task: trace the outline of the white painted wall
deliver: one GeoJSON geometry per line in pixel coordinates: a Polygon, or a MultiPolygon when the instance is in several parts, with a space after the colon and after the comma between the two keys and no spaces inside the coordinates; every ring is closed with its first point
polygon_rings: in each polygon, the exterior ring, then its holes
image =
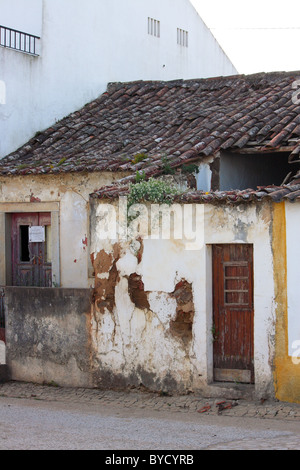
{"type": "Polygon", "coordinates": [[[7,27],[32,34],[40,37],[42,33],[42,18],[43,0],[0,0],[0,18],[1,16],[0,24],[7,27]]]}
{"type": "Polygon", "coordinates": [[[299,213],[300,207],[299,203],[292,204],[290,203],[286,203],[286,232],[287,254],[287,286],[288,308],[288,355],[296,357],[300,357],[300,291],[299,287],[300,273],[300,246],[299,242],[300,238],[300,224],[299,213]]]}
{"type": "Polygon", "coordinates": [[[209,161],[205,162],[205,161],[200,164],[198,168],[199,172],[194,174],[196,179],[196,186],[197,190],[206,191],[211,191],[212,175],[212,171],[211,171],[209,163],[211,163],[213,159],[206,159],[209,161]]]}
{"type": "MultiPolygon", "coordinates": [[[[271,208],[267,205],[259,208],[253,205],[237,206],[224,206],[200,205],[198,214],[200,223],[197,229],[198,246],[194,250],[184,239],[144,239],[142,261],[138,265],[135,244],[121,242],[121,258],[117,264],[120,277],[116,289],[116,305],[113,312],[95,314],[92,327],[94,346],[100,365],[118,374],[128,376],[139,366],[143,369],[154,374],[157,379],[162,381],[169,370],[175,376],[177,381],[189,387],[207,391],[213,378],[213,345],[211,333],[212,323],[212,268],[211,245],[221,243],[249,243],[254,245],[254,309],[255,389],[258,396],[264,396],[272,392],[273,380],[271,365],[274,353],[275,315],[272,246],[270,235],[271,208]],[[184,350],[180,341],[169,333],[170,321],[175,318],[176,306],[173,298],[169,295],[182,278],[192,284],[195,313],[193,328],[193,337],[188,351],[184,350]],[[140,275],[144,284],[144,289],[147,293],[151,312],[136,308],[129,296],[127,278],[132,272],[140,275]]],[[[92,233],[91,252],[96,254],[102,250],[108,253],[113,253],[114,247],[110,241],[101,239],[100,234],[103,221],[100,216],[105,214],[106,208],[99,202],[97,219],[92,219],[92,233]]]]}
{"type": "Polygon", "coordinates": [[[5,105],[0,96],[0,158],[27,142],[36,132],[42,130],[95,98],[105,91],[108,82],[114,81],[151,80],[168,80],[180,78],[203,78],[213,76],[237,74],[236,70],[218,44],[188,0],[88,0],[84,2],[80,0],[0,0],[0,23],[41,37],[39,44],[40,57],[34,57],[11,50],[0,48],[0,82],[6,89],[5,105]],[[160,20],[161,38],[148,35],[148,16],[160,20]],[[177,44],[177,27],[189,31],[189,48],[177,44]]]}

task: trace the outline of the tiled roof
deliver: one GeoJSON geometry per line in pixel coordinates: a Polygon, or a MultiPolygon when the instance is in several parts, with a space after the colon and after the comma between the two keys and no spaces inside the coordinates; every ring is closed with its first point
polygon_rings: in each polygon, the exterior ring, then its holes
{"type": "Polygon", "coordinates": [[[197,160],[203,156],[214,155],[221,149],[242,148],[255,145],[264,150],[286,146],[296,157],[300,152],[300,104],[293,103],[292,96],[295,91],[293,84],[300,76],[300,72],[290,73],[277,73],[192,80],[180,80],[168,82],[136,82],[111,84],[103,95],[80,110],[75,112],[46,130],[39,133],[20,149],[0,161],[0,175],[75,172],[128,171],[136,174],[136,170],[144,170],[147,177],[160,174],[166,161],[171,167],[178,167],[184,163],[197,160]]]}
{"type": "MultiPolygon", "coordinates": [[[[297,184],[291,184],[280,186],[274,186],[258,187],[255,189],[237,190],[225,191],[213,191],[209,192],[190,190],[176,196],[174,200],[175,203],[206,203],[215,204],[224,203],[235,204],[242,203],[259,202],[263,200],[269,200],[275,202],[289,201],[292,202],[300,201],[300,182],[297,184]]],[[[114,199],[120,196],[127,196],[129,193],[129,185],[112,185],[101,189],[91,194],[91,197],[97,199],[114,199]]]]}

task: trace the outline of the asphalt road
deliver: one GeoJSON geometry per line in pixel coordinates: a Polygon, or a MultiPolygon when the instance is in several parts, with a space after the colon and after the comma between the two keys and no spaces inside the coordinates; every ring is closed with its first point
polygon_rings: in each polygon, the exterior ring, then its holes
{"type": "MultiPolygon", "coordinates": [[[[192,413],[175,413],[144,409],[125,408],[120,404],[112,405],[80,403],[80,404],[0,397],[0,450],[103,450],[107,451],[104,455],[118,457],[118,451],[167,451],[172,455],[171,451],[177,455],[179,450],[185,455],[190,451],[219,449],[224,450],[280,450],[300,450],[300,422],[280,420],[230,417],[222,416],[208,416],[192,413]]],[[[131,466],[139,467],[132,462],[125,462],[131,466]]]]}

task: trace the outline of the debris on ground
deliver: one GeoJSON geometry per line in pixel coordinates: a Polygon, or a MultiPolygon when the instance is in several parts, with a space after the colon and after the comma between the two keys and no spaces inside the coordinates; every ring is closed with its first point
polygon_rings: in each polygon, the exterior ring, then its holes
{"type": "Polygon", "coordinates": [[[211,407],[210,405],[205,405],[205,406],[198,410],[197,412],[199,413],[203,413],[208,411],[212,408],[211,407]]]}
{"type": "Polygon", "coordinates": [[[222,414],[220,413],[224,410],[231,409],[239,404],[236,401],[234,402],[221,401],[221,402],[216,403],[216,405],[218,408],[218,414],[222,414]]]}
{"type": "MultiPolygon", "coordinates": [[[[236,406],[238,406],[238,402],[237,401],[229,402],[225,400],[216,403],[216,407],[218,408],[218,414],[221,414],[223,410],[226,410],[231,409],[236,406]]],[[[208,403],[198,410],[196,411],[199,413],[204,413],[210,411],[212,408],[212,406],[208,403]]]]}

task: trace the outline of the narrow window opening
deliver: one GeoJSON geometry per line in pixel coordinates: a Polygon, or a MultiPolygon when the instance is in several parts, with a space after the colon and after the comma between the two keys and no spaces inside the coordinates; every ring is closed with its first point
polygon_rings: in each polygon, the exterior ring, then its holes
{"type": "Polygon", "coordinates": [[[188,31],[182,30],[184,29],[177,28],[177,44],[184,47],[188,47],[188,38],[189,34],[188,31]]]}
{"type": "Polygon", "coordinates": [[[21,225],[20,228],[20,261],[23,262],[29,262],[30,260],[29,247],[29,226],[27,225],[21,225]]]}
{"type": "Polygon", "coordinates": [[[148,34],[158,38],[160,38],[160,21],[156,20],[152,18],[148,17],[148,34]]]}

